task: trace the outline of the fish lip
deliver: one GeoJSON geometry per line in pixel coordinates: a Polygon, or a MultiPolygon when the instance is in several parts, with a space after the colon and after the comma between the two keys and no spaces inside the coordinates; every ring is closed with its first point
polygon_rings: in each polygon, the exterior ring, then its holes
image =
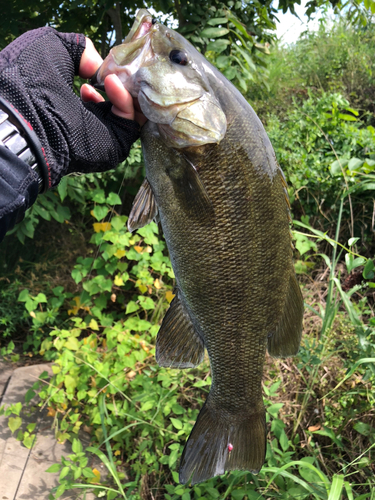
{"type": "MultiPolygon", "coordinates": [[[[136,18],[131,29],[121,45],[130,44],[139,39],[144,38],[146,44],[146,39],[149,35],[151,31],[158,29],[156,23],[153,23],[153,19],[150,13],[145,9],[140,9],[137,14],[136,18]]],[[[104,69],[105,74],[110,60],[117,65],[115,53],[111,50],[106,58],[89,81],[90,85],[99,90],[105,91],[104,85],[103,71],[104,69]]],[[[106,76],[109,74],[116,73],[116,71],[109,71],[106,76]]],[[[124,68],[121,66],[121,72],[124,73],[124,68]]],[[[130,77],[130,74],[126,75],[130,77]]]]}

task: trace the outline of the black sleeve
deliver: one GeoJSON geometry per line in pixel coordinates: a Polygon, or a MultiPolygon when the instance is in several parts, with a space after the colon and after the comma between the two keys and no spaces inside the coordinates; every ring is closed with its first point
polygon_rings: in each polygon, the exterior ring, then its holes
{"type": "Polygon", "coordinates": [[[0,144],[0,242],[4,238],[5,234],[24,218],[25,212],[35,201],[38,194],[38,179],[36,173],[23,161],[5,147],[0,144]]]}

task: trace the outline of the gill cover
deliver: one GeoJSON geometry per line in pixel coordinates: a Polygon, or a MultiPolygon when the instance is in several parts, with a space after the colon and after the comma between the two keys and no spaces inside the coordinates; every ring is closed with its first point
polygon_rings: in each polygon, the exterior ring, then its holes
{"type": "Polygon", "coordinates": [[[137,97],[142,111],[149,120],[157,124],[161,136],[170,147],[180,148],[220,142],[225,135],[227,126],[226,117],[208,82],[204,69],[203,56],[188,42],[176,32],[162,25],[152,22],[152,18],[147,10],[141,9],[138,13],[132,29],[123,44],[113,48],[96,74],[96,86],[101,87],[107,74],[116,74],[133,97],[137,97]]]}

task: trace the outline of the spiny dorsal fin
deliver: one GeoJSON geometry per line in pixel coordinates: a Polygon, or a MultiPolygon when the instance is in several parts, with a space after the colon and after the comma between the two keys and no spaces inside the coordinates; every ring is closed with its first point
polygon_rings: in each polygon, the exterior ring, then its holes
{"type": "Polygon", "coordinates": [[[158,212],[156,201],[147,178],[145,178],[134,200],[127,224],[128,230],[131,232],[144,226],[151,222],[156,216],[158,212]]]}
{"type": "Polygon", "coordinates": [[[294,272],[290,278],[288,291],[283,313],[280,321],[275,331],[268,337],[268,351],[271,356],[276,357],[289,357],[297,354],[300,343],[302,331],[302,324],[304,308],[302,295],[294,272]]]}
{"type": "Polygon", "coordinates": [[[156,348],[156,360],[159,365],[163,367],[184,368],[191,368],[197,366],[202,362],[204,355],[204,345],[179,297],[178,293],[172,301],[168,310],[164,318],[157,337],[156,348]]]}

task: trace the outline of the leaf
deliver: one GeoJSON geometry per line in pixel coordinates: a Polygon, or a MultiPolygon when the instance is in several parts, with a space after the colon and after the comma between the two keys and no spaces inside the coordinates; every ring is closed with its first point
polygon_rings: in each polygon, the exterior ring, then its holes
{"type": "Polygon", "coordinates": [[[181,421],[175,418],[172,418],[170,419],[173,425],[176,429],[181,430],[183,426],[181,421]]]}
{"type": "Polygon", "coordinates": [[[29,290],[27,289],[25,289],[20,292],[20,293],[17,300],[20,302],[26,302],[27,299],[28,301],[29,295],[29,290]]]}
{"type": "Polygon", "coordinates": [[[276,418],[280,410],[283,406],[283,403],[277,403],[273,404],[267,408],[267,412],[272,416],[275,418],[276,418]]]}
{"type": "Polygon", "coordinates": [[[116,275],[114,279],[114,283],[116,286],[120,286],[124,285],[124,281],[123,280],[120,276],[121,275],[116,275]]]}
{"type": "Polygon", "coordinates": [[[67,341],[65,343],[64,347],[70,350],[78,350],[80,346],[80,344],[77,338],[73,337],[69,337],[67,341]]]}
{"type": "Polygon", "coordinates": [[[348,114],[339,113],[339,118],[345,121],[357,121],[356,117],[353,116],[348,114]]]}
{"type": "Polygon", "coordinates": [[[30,388],[26,393],[25,396],[25,402],[28,403],[30,402],[32,398],[36,395],[35,391],[30,388]]]}
{"type": "Polygon", "coordinates": [[[65,491],[66,487],[65,484],[60,484],[55,493],[55,498],[59,498],[65,491]]]}
{"type": "Polygon", "coordinates": [[[215,38],[223,36],[229,33],[229,29],[221,27],[223,28],[206,28],[201,31],[200,34],[202,37],[211,38],[215,38]]]}
{"type": "Polygon", "coordinates": [[[372,426],[363,422],[358,422],[352,427],[359,433],[367,437],[371,435],[375,430],[372,426]]]}
{"type": "Polygon", "coordinates": [[[118,194],[111,192],[108,196],[106,200],[107,203],[111,205],[121,205],[122,203],[120,198],[118,194]]]}
{"type": "Polygon", "coordinates": [[[109,211],[107,207],[102,205],[96,205],[94,209],[92,211],[92,215],[99,221],[100,221],[105,218],[109,211]]]}
{"type": "Polygon", "coordinates": [[[333,477],[331,488],[329,494],[328,500],[341,500],[341,495],[344,483],[344,476],[340,474],[335,474],[333,477]]]}
{"type": "Polygon", "coordinates": [[[313,432],[317,431],[321,429],[321,425],[319,424],[311,426],[308,427],[308,431],[313,432]]]}
{"type": "Polygon", "coordinates": [[[60,471],[62,466],[62,464],[60,463],[56,463],[49,467],[45,472],[51,473],[55,473],[60,471]]]}
{"type": "Polygon", "coordinates": [[[73,439],[72,448],[73,452],[76,453],[81,453],[83,449],[82,444],[79,439],[73,439]]]}
{"type": "Polygon", "coordinates": [[[67,195],[67,188],[68,178],[66,177],[62,177],[57,187],[57,190],[59,194],[61,201],[65,201],[64,200],[67,195]]]}
{"type": "Polygon", "coordinates": [[[65,388],[71,391],[75,389],[77,384],[77,380],[72,376],[70,375],[66,375],[64,380],[65,388]]]}
{"type": "Polygon", "coordinates": [[[35,430],[36,424],[37,423],[31,423],[27,425],[27,431],[31,433],[35,430]]]}
{"type": "Polygon", "coordinates": [[[118,258],[119,259],[120,259],[125,256],[126,252],[124,249],[118,249],[114,254],[114,256],[118,258]]]}
{"type": "Polygon", "coordinates": [[[22,426],[22,418],[20,417],[10,417],[8,421],[8,425],[10,429],[12,432],[13,433],[22,426]]]}
{"type": "Polygon", "coordinates": [[[230,41],[225,39],[219,39],[212,42],[209,42],[207,46],[207,51],[213,51],[219,53],[223,51],[227,48],[230,43],[230,41]]]}
{"type": "Polygon", "coordinates": [[[341,159],[335,161],[331,164],[330,169],[331,174],[335,176],[338,175],[342,174],[342,171],[346,166],[348,164],[349,160],[341,158],[341,159]]]}
{"type": "Polygon", "coordinates": [[[166,299],[170,304],[171,302],[175,296],[172,291],[168,290],[165,295],[166,299]]]}
{"type": "Polygon", "coordinates": [[[348,167],[350,171],[355,171],[357,170],[363,165],[364,161],[357,158],[351,158],[348,163],[348,167]]]}
{"type": "Polygon", "coordinates": [[[94,232],[97,233],[101,232],[105,232],[111,229],[111,223],[109,222],[104,222],[102,223],[98,222],[100,223],[95,223],[93,224],[94,232]]]}
{"type": "Polygon", "coordinates": [[[348,246],[350,247],[357,243],[358,242],[360,238],[356,237],[352,237],[354,238],[350,238],[348,241],[348,246]]]}
{"type": "Polygon", "coordinates": [[[94,330],[97,331],[99,330],[99,327],[97,321],[95,319],[91,319],[91,320],[88,326],[90,326],[88,327],[94,330]]]}
{"type": "Polygon", "coordinates": [[[126,308],[126,314],[129,314],[138,310],[139,309],[139,305],[134,301],[129,301],[126,308]]]}
{"type": "Polygon", "coordinates": [[[59,481],[60,481],[66,477],[70,471],[70,467],[64,466],[66,467],[63,467],[59,476],[59,481]]]}
{"type": "Polygon", "coordinates": [[[363,277],[366,279],[370,279],[374,278],[374,266],[375,268],[373,261],[370,259],[368,259],[364,268],[363,273],[363,277]]]}
{"type": "Polygon", "coordinates": [[[207,21],[207,24],[214,26],[220,24],[225,24],[229,21],[228,20],[226,17],[223,17],[219,18],[213,18],[207,21]]]}
{"type": "Polygon", "coordinates": [[[289,448],[289,444],[287,436],[284,430],[281,433],[279,440],[280,444],[281,447],[284,452],[289,448]]]}

